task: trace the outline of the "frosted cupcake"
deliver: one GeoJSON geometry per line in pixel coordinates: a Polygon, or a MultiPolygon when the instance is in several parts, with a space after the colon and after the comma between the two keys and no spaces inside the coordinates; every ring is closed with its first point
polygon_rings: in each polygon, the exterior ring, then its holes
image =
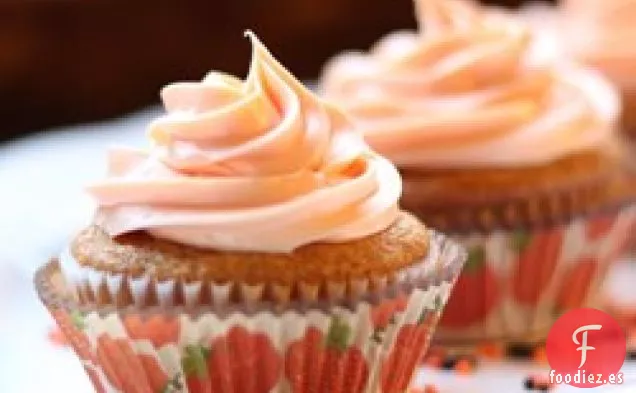
{"type": "Polygon", "coordinates": [[[37,272],[36,283],[40,296],[73,345],[97,391],[104,392],[347,392],[403,392],[409,385],[465,257],[460,248],[397,207],[402,184],[395,166],[369,149],[358,132],[336,107],[315,96],[284,69],[252,34],[253,58],[246,80],[213,71],[200,82],[171,84],[161,91],[167,113],[149,125],[150,150],[116,149],[109,154],[109,176],[88,189],[99,205],[93,224],[78,235],[60,257],[37,272]]]}
{"type": "Polygon", "coordinates": [[[621,103],[613,87],[599,74],[571,63],[557,63],[536,52],[531,30],[510,14],[462,1],[416,0],[416,11],[421,27],[419,32],[395,32],[382,39],[367,53],[345,53],[327,64],[322,85],[325,95],[351,112],[370,145],[401,168],[404,184],[401,206],[424,218],[435,228],[453,234],[469,248],[469,260],[443,316],[438,337],[450,341],[472,342],[483,339],[540,340],[561,312],[593,303],[610,263],[623,246],[632,212],[626,207],[633,198],[633,174],[626,169],[623,149],[614,136],[621,103]]]}
{"type": "Polygon", "coordinates": [[[609,0],[605,1],[589,0],[566,0],[561,6],[558,14],[561,27],[558,31],[562,34],[562,46],[565,53],[601,71],[619,88],[622,95],[624,105],[623,118],[625,129],[633,135],[636,131],[636,50],[632,47],[633,40],[636,36],[636,26],[634,22],[636,15],[636,1],[630,0],[609,0]]]}

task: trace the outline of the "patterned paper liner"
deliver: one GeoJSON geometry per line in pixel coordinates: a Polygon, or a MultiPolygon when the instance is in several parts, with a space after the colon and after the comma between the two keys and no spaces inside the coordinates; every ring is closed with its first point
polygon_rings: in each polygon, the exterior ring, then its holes
{"type": "MultiPolygon", "coordinates": [[[[242,296],[235,302],[212,302],[200,305],[194,304],[146,306],[133,305],[126,307],[80,305],[72,287],[66,284],[58,263],[54,261],[39,270],[35,279],[39,295],[71,343],[98,392],[211,392],[272,393],[284,392],[351,393],[403,393],[410,383],[418,363],[428,347],[429,340],[465,259],[463,248],[439,234],[434,233],[429,256],[415,266],[399,273],[382,288],[369,288],[365,293],[345,292],[344,298],[327,300],[309,296],[282,304],[271,299],[242,296]]],[[[177,290],[184,286],[170,285],[177,290]]]]}
{"type": "Polygon", "coordinates": [[[469,256],[439,326],[436,340],[445,345],[472,345],[480,342],[491,341],[514,343],[534,343],[542,341],[559,315],[568,310],[584,306],[599,306],[601,287],[610,266],[625,250],[629,240],[631,229],[636,221],[636,206],[628,206],[614,211],[577,218],[567,223],[528,230],[500,230],[487,233],[464,234],[455,236],[456,240],[467,248],[469,256]]]}

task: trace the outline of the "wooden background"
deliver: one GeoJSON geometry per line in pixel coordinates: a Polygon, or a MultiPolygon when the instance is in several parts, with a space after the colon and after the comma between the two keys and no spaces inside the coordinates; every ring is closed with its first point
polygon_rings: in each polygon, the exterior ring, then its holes
{"type": "MultiPolygon", "coordinates": [[[[253,29],[288,68],[301,78],[311,78],[317,76],[324,61],[343,48],[365,48],[385,33],[394,29],[415,27],[411,0],[136,0],[0,0],[0,141],[46,127],[113,117],[158,102],[158,89],[167,82],[184,79],[198,79],[209,69],[220,69],[240,75],[245,75],[249,57],[249,45],[241,32],[247,28],[253,29]]],[[[517,6],[519,1],[488,1],[511,6],[517,6]]]]}

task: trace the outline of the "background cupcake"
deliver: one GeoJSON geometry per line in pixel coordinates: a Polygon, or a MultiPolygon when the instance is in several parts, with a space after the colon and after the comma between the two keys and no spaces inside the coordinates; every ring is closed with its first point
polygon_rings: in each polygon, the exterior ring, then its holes
{"type": "Polygon", "coordinates": [[[385,37],[367,53],[345,53],[327,64],[323,80],[324,93],[351,111],[372,147],[398,164],[404,178],[403,206],[429,221],[435,227],[455,234],[469,249],[469,258],[441,324],[440,337],[447,340],[468,341],[486,338],[493,339],[534,340],[542,338],[556,316],[567,309],[593,303],[608,266],[623,247],[633,212],[625,207],[633,197],[633,174],[629,173],[621,143],[615,138],[616,124],[620,111],[620,100],[612,86],[599,74],[568,62],[559,62],[538,52],[530,29],[518,19],[500,10],[479,7],[476,3],[461,1],[420,0],[415,2],[420,32],[396,32],[385,37]]]}
{"type": "Polygon", "coordinates": [[[150,124],[149,135],[154,145],[147,151],[118,148],[109,154],[109,177],[88,189],[99,205],[93,225],[81,232],[60,257],[37,272],[36,283],[40,296],[70,341],[98,392],[199,392],[222,391],[249,392],[403,392],[409,384],[464,260],[461,249],[397,208],[402,182],[393,164],[370,151],[360,135],[337,109],[315,96],[282,67],[252,34],[253,59],[246,81],[213,71],[200,83],[176,83],[165,88],[161,94],[168,113],[150,124]]]}

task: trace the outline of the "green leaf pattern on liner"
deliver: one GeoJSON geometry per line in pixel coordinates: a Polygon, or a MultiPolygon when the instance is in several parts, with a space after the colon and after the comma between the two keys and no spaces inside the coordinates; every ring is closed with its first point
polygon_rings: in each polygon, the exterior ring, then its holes
{"type": "Polygon", "coordinates": [[[513,249],[517,252],[520,253],[526,250],[532,240],[532,237],[529,232],[521,230],[515,231],[512,235],[511,240],[513,249]]]}
{"type": "Polygon", "coordinates": [[[475,273],[480,271],[483,267],[485,263],[486,257],[486,253],[484,248],[480,246],[473,246],[468,249],[468,253],[467,260],[464,267],[464,272],[471,273],[475,273]]]}
{"type": "Polygon", "coordinates": [[[189,345],[184,348],[185,354],[182,361],[183,372],[188,376],[193,375],[199,378],[204,378],[207,374],[207,359],[209,355],[209,350],[199,345],[189,345]]]}
{"type": "Polygon", "coordinates": [[[434,310],[440,312],[443,307],[444,303],[441,295],[437,294],[434,300],[434,310]]]}
{"type": "Polygon", "coordinates": [[[431,312],[430,310],[424,309],[419,316],[417,322],[417,326],[422,325],[426,322],[427,318],[431,312]]]}
{"type": "Polygon", "coordinates": [[[326,339],[325,347],[335,349],[341,352],[347,351],[352,334],[352,330],[350,326],[339,316],[332,317],[332,319],[326,339]]]}
{"type": "Polygon", "coordinates": [[[84,314],[77,310],[74,310],[70,312],[70,317],[73,324],[77,329],[81,330],[85,330],[86,326],[85,318],[84,314]]]}

